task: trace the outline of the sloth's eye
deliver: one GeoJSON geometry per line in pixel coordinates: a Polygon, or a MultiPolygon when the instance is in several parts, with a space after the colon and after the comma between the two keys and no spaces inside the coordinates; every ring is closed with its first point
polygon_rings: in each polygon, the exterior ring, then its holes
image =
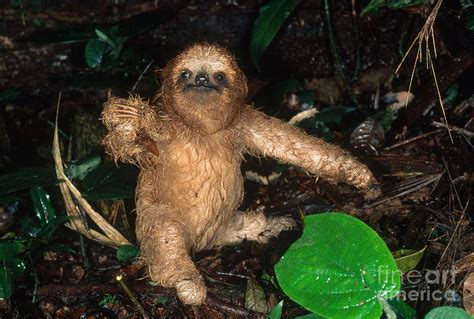
{"type": "Polygon", "coordinates": [[[189,70],[183,70],[182,72],[181,70],[180,76],[181,78],[186,80],[187,79],[190,77],[191,73],[189,70]]]}
{"type": "Polygon", "coordinates": [[[215,73],[214,77],[216,81],[220,82],[224,81],[225,77],[224,73],[220,72],[216,72],[218,73],[215,73]]]}

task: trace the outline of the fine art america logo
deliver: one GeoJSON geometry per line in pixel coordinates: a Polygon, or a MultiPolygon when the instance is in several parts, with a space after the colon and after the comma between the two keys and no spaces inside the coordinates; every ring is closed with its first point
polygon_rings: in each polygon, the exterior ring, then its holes
{"type": "Polygon", "coordinates": [[[459,297],[454,290],[446,289],[444,288],[455,286],[455,269],[441,270],[427,270],[423,271],[415,270],[411,270],[405,273],[401,273],[400,271],[392,272],[385,269],[381,268],[379,272],[379,282],[394,282],[395,276],[399,276],[403,279],[404,289],[400,291],[397,297],[404,301],[447,301],[456,302],[459,297]]]}

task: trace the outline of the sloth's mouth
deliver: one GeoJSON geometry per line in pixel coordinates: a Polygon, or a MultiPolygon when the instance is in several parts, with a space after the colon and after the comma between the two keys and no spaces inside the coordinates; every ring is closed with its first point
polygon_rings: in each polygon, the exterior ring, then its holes
{"type": "Polygon", "coordinates": [[[188,84],[184,86],[184,91],[190,91],[188,90],[204,92],[215,91],[220,91],[220,88],[217,86],[210,84],[205,85],[195,84],[188,84]]]}

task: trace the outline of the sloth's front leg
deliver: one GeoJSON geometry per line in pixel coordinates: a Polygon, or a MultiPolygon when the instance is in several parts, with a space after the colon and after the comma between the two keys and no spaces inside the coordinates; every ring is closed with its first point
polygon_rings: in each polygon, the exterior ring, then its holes
{"type": "Polygon", "coordinates": [[[255,241],[264,244],[268,242],[270,238],[278,236],[281,231],[288,230],[295,228],[296,224],[295,220],[290,217],[266,217],[263,213],[251,212],[243,212],[237,211],[227,223],[221,226],[216,237],[212,243],[215,247],[234,244],[237,244],[245,239],[255,241]]]}
{"type": "Polygon", "coordinates": [[[198,305],[202,304],[206,298],[206,288],[200,274],[191,259],[189,253],[192,242],[188,231],[181,221],[175,217],[176,215],[171,207],[162,205],[150,205],[147,207],[141,207],[137,204],[137,238],[140,243],[140,252],[145,261],[148,266],[151,279],[166,287],[176,288],[177,294],[180,300],[185,304],[198,305]]]}
{"type": "Polygon", "coordinates": [[[117,160],[138,164],[147,159],[150,155],[159,156],[158,148],[155,139],[157,135],[162,136],[155,132],[160,125],[156,111],[153,106],[149,105],[147,102],[136,96],[132,96],[127,99],[112,97],[104,104],[104,108],[102,114],[102,120],[108,130],[108,132],[103,141],[107,151],[110,154],[117,160]]]}

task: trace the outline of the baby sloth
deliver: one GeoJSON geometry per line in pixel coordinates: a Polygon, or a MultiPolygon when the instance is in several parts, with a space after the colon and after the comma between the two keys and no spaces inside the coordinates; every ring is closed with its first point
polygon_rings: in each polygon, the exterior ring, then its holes
{"type": "Polygon", "coordinates": [[[249,153],[258,156],[267,156],[301,167],[311,173],[332,182],[345,182],[367,192],[376,182],[369,169],[340,148],[305,134],[299,129],[256,110],[245,102],[247,91],[246,77],[238,67],[234,58],[227,50],[219,46],[203,43],[192,45],[168,63],[161,73],[162,87],[153,106],[136,96],[128,99],[112,98],[104,104],[103,121],[108,130],[104,143],[108,152],[117,160],[136,164],[141,168],[136,193],[136,234],[140,244],[141,254],[148,266],[151,279],[167,287],[175,287],[182,303],[199,305],[205,301],[206,289],[202,277],[191,259],[191,254],[203,249],[237,243],[245,239],[266,243],[270,238],[295,225],[292,219],[285,217],[266,217],[261,213],[237,211],[243,197],[243,180],[240,169],[243,153],[249,153]]]}

